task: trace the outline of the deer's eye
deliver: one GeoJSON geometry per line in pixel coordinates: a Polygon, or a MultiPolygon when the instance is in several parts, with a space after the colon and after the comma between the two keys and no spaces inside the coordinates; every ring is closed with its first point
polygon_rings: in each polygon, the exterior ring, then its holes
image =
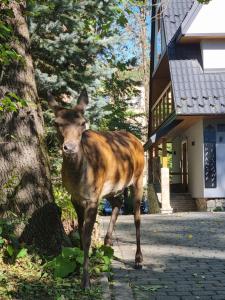
{"type": "Polygon", "coordinates": [[[83,121],[81,124],[81,126],[85,126],[86,122],[87,121],[83,121]]]}

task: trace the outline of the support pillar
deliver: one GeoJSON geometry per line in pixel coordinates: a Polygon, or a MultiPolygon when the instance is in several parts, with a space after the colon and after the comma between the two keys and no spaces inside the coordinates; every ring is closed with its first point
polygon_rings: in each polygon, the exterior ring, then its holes
{"type": "Polygon", "coordinates": [[[167,154],[167,146],[166,141],[167,140],[163,139],[162,148],[162,159],[161,178],[161,205],[162,205],[161,209],[161,213],[172,213],[173,211],[173,210],[170,204],[170,183],[169,172],[167,154]]]}

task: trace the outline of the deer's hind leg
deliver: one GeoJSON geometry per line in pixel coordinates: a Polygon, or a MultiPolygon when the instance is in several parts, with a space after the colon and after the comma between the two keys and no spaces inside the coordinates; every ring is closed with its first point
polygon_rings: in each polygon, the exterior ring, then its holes
{"type": "Polygon", "coordinates": [[[104,240],[104,244],[108,246],[112,246],[113,245],[112,240],[112,235],[119,212],[122,205],[122,197],[120,196],[116,196],[118,197],[111,197],[107,199],[110,203],[112,207],[112,212],[110,222],[108,226],[107,232],[104,240]]]}
{"type": "Polygon", "coordinates": [[[142,268],[142,266],[141,264],[143,260],[142,251],[141,253],[140,236],[140,231],[141,217],[140,210],[141,202],[143,194],[143,176],[141,175],[138,179],[133,185],[132,187],[132,191],[134,202],[134,219],[136,230],[136,244],[137,246],[135,258],[135,268],[140,269],[138,268],[142,268]]]}

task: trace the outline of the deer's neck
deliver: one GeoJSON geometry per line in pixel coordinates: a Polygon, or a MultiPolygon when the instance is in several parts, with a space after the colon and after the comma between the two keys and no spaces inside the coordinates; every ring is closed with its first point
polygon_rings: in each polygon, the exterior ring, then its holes
{"type": "Polygon", "coordinates": [[[77,184],[81,181],[85,171],[85,157],[81,145],[79,151],[75,154],[71,156],[69,156],[63,155],[62,175],[63,183],[66,186],[73,184],[77,184]]]}

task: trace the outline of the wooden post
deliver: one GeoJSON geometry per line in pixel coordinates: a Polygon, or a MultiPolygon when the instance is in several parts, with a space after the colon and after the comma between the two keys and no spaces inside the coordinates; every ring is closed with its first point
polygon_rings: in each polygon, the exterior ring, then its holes
{"type": "Polygon", "coordinates": [[[162,142],[162,166],[163,168],[167,168],[168,166],[167,150],[167,145],[165,137],[162,142]]]}
{"type": "Polygon", "coordinates": [[[172,213],[173,209],[171,208],[170,201],[170,183],[169,172],[167,154],[167,146],[166,139],[163,139],[162,144],[162,159],[161,178],[161,201],[162,205],[161,209],[161,213],[172,213]]]}
{"type": "Polygon", "coordinates": [[[153,147],[151,147],[148,151],[148,184],[152,183],[153,181],[153,155],[154,155],[153,151],[153,147]]]}

